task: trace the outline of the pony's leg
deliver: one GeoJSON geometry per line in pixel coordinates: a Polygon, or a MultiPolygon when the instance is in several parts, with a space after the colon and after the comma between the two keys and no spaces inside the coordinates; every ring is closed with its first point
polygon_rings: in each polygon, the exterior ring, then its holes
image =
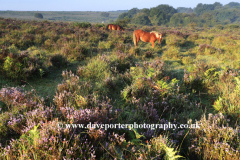
{"type": "Polygon", "coordinates": [[[135,47],[137,47],[138,41],[139,43],[140,37],[138,36],[136,36],[136,43],[135,47]]]}
{"type": "Polygon", "coordinates": [[[152,48],[154,48],[154,42],[152,42],[152,48]]]}

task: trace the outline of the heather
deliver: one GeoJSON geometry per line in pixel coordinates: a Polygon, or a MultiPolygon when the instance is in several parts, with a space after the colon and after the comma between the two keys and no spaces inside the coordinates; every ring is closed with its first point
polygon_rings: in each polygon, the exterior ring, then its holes
{"type": "Polygon", "coordinates": [[[240,150],[240,132],[239,128],[240,108],[240,78],[239,71],[240,65],[239,50],[240,38],[238,29],[227,26],[222,27],[202,28],[194,26],[174,27],[125,25],[125,31],[108,31],[102,24],[53,22],[49,21],[31,21],[0,18],[1,29],[0,34],[0,76],[1,80],[0,97],[0,159],[134,159],[238,159],[240,150]],[[122,128],[118,126],[114,128],[75,128],[76,124],[100,126],[104,124],[159,124],[166,125],[170,123],[200,126],[196,128],[141,128],[122,128]],[[161,45],[157,41],[153,49],[149,43],[139,42],[139,46],[135,48],[132,41],[132,31],[140,28],[147,31],[155,30],[164,34],[161,45]]]}

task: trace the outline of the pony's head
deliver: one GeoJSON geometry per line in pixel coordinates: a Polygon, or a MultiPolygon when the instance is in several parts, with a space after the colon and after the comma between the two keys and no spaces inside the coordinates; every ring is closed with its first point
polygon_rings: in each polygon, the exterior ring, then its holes
{"type": "Polygon", "coordinates": [[[159,43],[161,43],[161,40],[163,35],[161,33],[154,31],[153,31],[149,33],[154,33],[157,39],[159,39],[159,43]]]}

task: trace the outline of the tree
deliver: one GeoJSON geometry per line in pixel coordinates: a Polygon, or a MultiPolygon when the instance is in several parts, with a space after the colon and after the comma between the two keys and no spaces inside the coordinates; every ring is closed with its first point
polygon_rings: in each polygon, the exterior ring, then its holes
{"type": "Polygon", "coordinates": [[[109,17],[109,13],[107,12],[101,12],[100,16],[105,17],[109,17]]]}
{"type": "Polygon", "coordinates": [[[128,14],[129,13],[122,13],[118,16],[117,20],[124,20],[125,17],[130,18],[128,14]]]}
{"type": "Polygon", "coordinates": [[[236,2],[231,2],[228,4],[224,6],[226,6],[231,8],[235,7],[239,7],[240,5],[240,3],[236,2]]]}
{"type": "Polygon", "coordinates": [[[195,9],[194,10],[195,13],[196,11],[197,15],[202,15],[204,13],[215,9],[216,6],[219,6],[217,2],[215,5],[211,4],[205,4],[199,3],[195,9]]]}
{"type": "Polygon", "coordinates": [[[40,13],[35,13],[34,16],[36,18],[43,19],[43,15],[40,13]]]}
{"type": "Polygon", "coordinates": [[[152,23],[152,24],[159,25],[165,24],[169,22],[171,16],[173,16],[173,14],[177,13],[177,10],[172,7],[168,5],[160,5],[156,7],[150,9],[150,14],[149,12],[150,19],[152,23]]]}
{"type": "Polygon", "coordinates": [[[211,13],[207,12],[205,12],[202,16],[203,19],[206,20],[210,20],[214,17],[213,16],[211,13]]]}
{"type": "Polygon", "coordinates": [[[177,13],[192,13],[193,11],[193,9],[192,8],[178,7],[177,9],[177,13]]]}
{"type": "Polygon", "coordinates": [[[128,15],[130,19],[131,18],[136,14],[137,14],[139,10],[136,8],[132,8],[132,9],[128,11],[128,15]]]}
{"type": "Polygon", "coordinates": [[[146,8],[144,8],[140,11],[147,15],[149,15],[150,14],[150,10],[146,8]]]}
{"type": "Polygon", "coordinates": [[[177,13],[173,15],[170,19],[170,25],[174,26],[178,26],[179,24],[183,24],[183,23],[186,13],[177,13]]]}
{"type": "Polygon", "coordinates": [[[173,14],[177,13],[177,10],[172,7],[173,6],[165,5],[158,5],[156,8],[161,11],[166,13],[167,15],[172,16],[173,16],[173,14]]]}
{"type": "Polygon", "coordinates": [[[214,9],[218,9],[222,8],[223,5],[221,3],[217,2],[216,2],[212,5],[214,5],[214,9]]]}
{"type": "Polygon", "coordinates": [[[152,25],[150,20],[146,14],[142,13],[139,13],[137,14],[133,17],[131,22],[135,24],[148,25],[152,25]]]}
{"type": "Polygon", "coordinates": [[[114,24],[121,25],[119,26],[126,27],[128,22],[127,20],[126,20],[117,20],[117,22],[116,20],[114,24]]]}
{"type": "Polygon", "coordinates": [[[158,25],[164,24],[168,22],[170,18],[170,17],[166,12],[159,10],[156,6],[154,9],[153,7],[150,11],[150,19],[153,24],[158,25]]]}

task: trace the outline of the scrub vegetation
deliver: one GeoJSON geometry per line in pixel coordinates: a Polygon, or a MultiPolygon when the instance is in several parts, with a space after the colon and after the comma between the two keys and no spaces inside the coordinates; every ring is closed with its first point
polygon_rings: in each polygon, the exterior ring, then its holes
{"type": "Polygon", "coordinates": [[[0,18],[0,145],[0,159],[127,159],[170,159],[187,159],[202,160],[211,159],[215,160],[222,159],[235,160],[240,157],[240,100],[240,32],[238,28],[226,25],[211,27],[202,27],[187,25],[183,27],[150,26],[127,23],[123,31],[110,31],[102,24],[94,24],[86,22],[60,22],[21,20],[0,18]],[[137,29],[160,32],[164,35],[160,45],[157,41],[153,49],[150,43],[140,42],[135,49],[132,39],[132,32],[137,29]],[[134,127],[121,128],[119,125],[115,128],[98,128],[103,124],[138,124],[138,128],[134,127]],[[162,128],[171,124],[177,124],[177,128],[162,128]],[[75,127],[75,124],[83,124],[86,128],[75,127]],[[95,125],[96,128],[87,128],[89,124],[95,125]],[[193,127],[180,127],[181,124],[193,127]],[[159,124],[154,129],[152,124],[159,124]]]}

